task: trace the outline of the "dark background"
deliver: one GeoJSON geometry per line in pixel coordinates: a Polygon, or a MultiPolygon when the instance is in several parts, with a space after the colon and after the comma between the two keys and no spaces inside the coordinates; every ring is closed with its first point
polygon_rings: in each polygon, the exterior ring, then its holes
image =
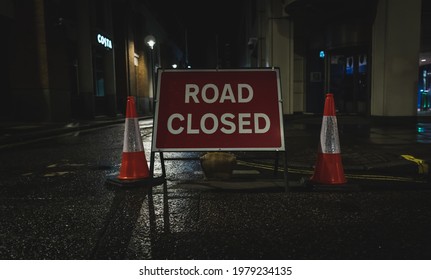
{"type": "Polygon", "coordinates": [[[194,68],[217,67],[216,59],[218,58],[220,66],[228,68],[237,66],[238,41],[237,41],[241,18],[240,7],[241,1],[230,1],[226,0],[212,1],[198,1],[194,0],[178,1],[163,1],[151,0],[150,4],[155,11],[158,19],[164,23],[165,27],[177,41],[183,41],[187,40],[187,50],[189,63],[194,68]],[[227,65],[220,65],[222,63],[227,65]]]}

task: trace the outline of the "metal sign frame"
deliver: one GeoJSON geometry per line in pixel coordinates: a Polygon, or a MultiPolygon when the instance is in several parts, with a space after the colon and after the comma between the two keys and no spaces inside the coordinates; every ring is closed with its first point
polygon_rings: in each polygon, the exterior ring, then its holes
{"type": "Polygon", "coordinates": [[[270,151],[275,152],[274,165],[274,174],[276,174],[279,168],[279,153],[283,154],[284,179],[286,186],[286,190],[288,190],[288,175],[287,154],[284,133],[284,123],[282,103],[280,75],[280,70],[277,68],[271,67],[273,68],[258,68],[236,69],[221,69],[175,70],[158,69],[157,78],[157,86],[156,95],[154,101],[154,110],[153,115],[154,119],[151,150],[150,168],[150,172],[152,176],[154,175],[155,153],[159,153],[163,177],[166,177],[165,160],[196,160],[196,158],[192,158],[188,159],[184,158],[173,158],[165,159],[163,152],[200,152],[223,151],[270,151]],[[160,97],[160,92],[162,77],[162,73],[167,72],[181,72],[193,73],[200,72],[221,72],[225,73],[243,71],[243,72],[258,71],[271,71],[276,73],[277,102],[278,114],[280,141],[280,146],[267,148],[256,147],[238,148],[239,147],[231,148],[210,147],[198,148],[163,148],[161,149],[155,146],[158,137],[157,130],[159,123],[160,97]]]}

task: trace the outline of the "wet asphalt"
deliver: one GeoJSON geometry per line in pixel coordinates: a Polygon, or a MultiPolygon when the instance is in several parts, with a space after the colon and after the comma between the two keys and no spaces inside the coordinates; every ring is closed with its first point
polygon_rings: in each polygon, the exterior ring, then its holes
{"type": "MultiPolygon", "coordinates": [[[[374,125],[366,120],[339,116],[341,150],[348,184],[341,186],[307,186],[306,182],[312,174],[316,156],[320,122],[318,118],[290,119],[286,128],[286,138],[288,170],[287,189],[282,166],[275,175],[273,154],[238,153],[239,162],[237,174],[229,181],[205,179],[198,160],[173,160],[174,156],[198,158],[196,153],[178,153],[166,154],[166,183],[155,186],[121,188],[107,184],[107,179],[118,173],[122,148],[124,126],[119,123],[71,131],[66,134],[57,134],[40,141],[23,141],[17,145],[4,144],[1,149],[0,204],[2,223],[0,230],[0,259],[429,259],[431,254],[430,234],[431,198],[428,173],[421,172],[420,166],[415,162],[404,159],[401,155],[409,155],[427,162],[431,159],[429,146],[431,142],[430,124],[426,122],[374,125]]],[[[141,120],[141,131],[148,160],[151,147],[151,127],[147,120],[141,120]]],[[[160,158],[156,153],[155,175],[161,175],[160,158]]],[[[8,135],[13,135],[13,127],[8,127],[8,135]]]]}

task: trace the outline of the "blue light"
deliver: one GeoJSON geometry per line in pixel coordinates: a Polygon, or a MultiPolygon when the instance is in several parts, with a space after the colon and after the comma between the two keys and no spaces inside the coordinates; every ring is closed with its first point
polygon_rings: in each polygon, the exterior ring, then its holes
{"type": "Polygon", "coordinates": [[[321,50],[319,54],[320,58],[324,58],[325,57],[325,53],[322,49],[322,52],[321,50]]]}
{"type": "Polygon", "coordinates": [[[425,132],[425,128],[423,126],[419,126],[418,124],[417,131],[419,133],[424,133],[425,132]]]}

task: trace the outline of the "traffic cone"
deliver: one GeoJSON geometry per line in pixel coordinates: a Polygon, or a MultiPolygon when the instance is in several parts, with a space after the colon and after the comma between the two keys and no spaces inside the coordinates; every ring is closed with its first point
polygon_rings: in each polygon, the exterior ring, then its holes
{"type": "Polygon", "coordinates": [[[321,130],[318,151],[317,160],[314,173],[310,180],[313,183],[327,185],[337,185],[346,183],[342,162],[338,132],[337,121],[335,113],[335,108],[333,94],[329,93],[326,96],[321,130]]]}
{"type": "Polygon", "coordinates": [[[156,185],[164,182],[164,177],[161,181],[160,178],[153,178],[149,171],[148,165],[146,159],[136,111],[135,98],[129,95],[127,102],[124,138],[122,158],[119,175],[114,178],[109,178],[108,182],[115,185],[126,186],[156,185]]]}
{"type": "Polygon", "coordinates": [[[125,126],[122,159],[120,172],[117,178],[127,180],[135,180],[149,177],[149,171],[144,150],[137,117],[135,101],[134,97],[129,96],[127,102],[125,126]]]}

